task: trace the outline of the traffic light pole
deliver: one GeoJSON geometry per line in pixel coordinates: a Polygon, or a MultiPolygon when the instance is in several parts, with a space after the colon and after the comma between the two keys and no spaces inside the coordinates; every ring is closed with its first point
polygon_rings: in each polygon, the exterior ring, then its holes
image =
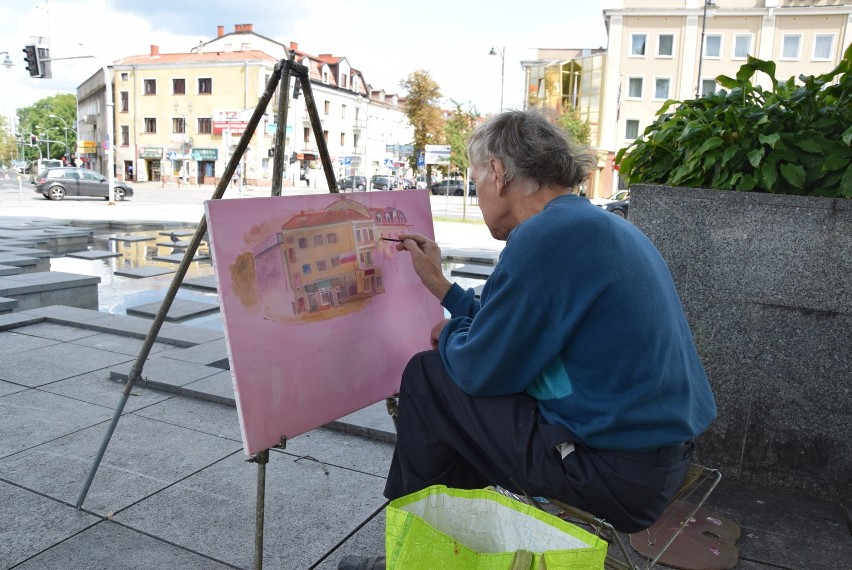
{"type": "Polygon", "coordinates": [[[105,86],[106,112],[106,137],[104,145],[107,156],[107,169],[109,205],[115,205],[115,184],[114,161],[114,147],[113,143],[114,131],[114,109],[113,92],[111,80],[108,68],[98,57],[91,55],[85,55],[83,56],[77,56],[58,58],[49,58],[42,60],[47,62],[77,59],[95,59],[100,65],[103,71],[105,86]]]}

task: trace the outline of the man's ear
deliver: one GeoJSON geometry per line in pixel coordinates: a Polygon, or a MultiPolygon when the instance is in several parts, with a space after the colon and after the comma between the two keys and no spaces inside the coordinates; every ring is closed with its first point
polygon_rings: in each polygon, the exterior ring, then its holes
{"type": "Polygon", "coordinates": [[[488,176],[494,179],[499,194],[502,194],[506,188],[506,183],[505,179],[506,169],[504,163],[499,158],[492,158],[489,162],[489,169],[488,176]]]}

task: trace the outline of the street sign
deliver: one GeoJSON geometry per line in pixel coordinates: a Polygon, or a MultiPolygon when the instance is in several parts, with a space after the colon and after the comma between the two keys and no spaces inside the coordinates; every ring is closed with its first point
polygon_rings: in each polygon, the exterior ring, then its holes
{"type": "Polygon", "coordinates": [[[351,156],[345,156],[347,157],[343,157],[343,164],[346,166],[350,166],[352,161],[351,158],[351,156]]]}
{"type": "Polygon", "coordinates": [[[449,145],[425,145],[425,164],[445,165],[449,165],[450,161],[451,149],[449,145]]]}

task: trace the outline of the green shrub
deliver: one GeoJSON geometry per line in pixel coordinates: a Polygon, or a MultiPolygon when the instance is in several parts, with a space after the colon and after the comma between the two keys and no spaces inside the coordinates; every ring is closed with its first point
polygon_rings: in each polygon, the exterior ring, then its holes
{"type": "Polygon", "coordinates": [[[775,77],[775,63],[750,57],[733,78],[721,75],[715,79],[723,88],[717,93],[686,101],[667,100],[657,114],[658,118],[629,146],[618,151],[616,158],[622,176],[630,183],[647,183],[773,193],[852,198],[852,44],[849,44],[840,63],[832,72],[817,76],[799,75],[800,85],[792,78],[780,83],[775,77]],[[752,83],[751,78],[759,71],[769,75],[773,90],[766,90],[752,83]]]}

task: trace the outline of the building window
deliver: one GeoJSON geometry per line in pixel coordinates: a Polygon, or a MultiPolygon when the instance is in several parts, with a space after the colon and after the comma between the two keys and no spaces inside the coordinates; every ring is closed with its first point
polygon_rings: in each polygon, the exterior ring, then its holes
{"type": "Polygon", "coordinates": [[[157,133],[156,122],[156,118],[144,118],[144,133],[157,133]]]}
{"type": "Polygon", "coordinates": [[[303,274],[311,274],[311,267],[309,263],[307,264],[303,264],[302,266],[302,270],[303,274]]]}
{"type": "Polygon", "coordinates": [[[323,137],[326,143],[328,143],[329,135],[329,131],[325,130],[323,132],[323,137]]]}
{"type": "Polygon", "coordinates": [[[704,56],[707,58],[719,59],[721,57],[722,41],[722,35],[708,35],[705,36],[704,56]]]}
{"type": "Polygon", "coordinates": [[[814,46],[812,60],[827,61],[831,59],[831,54],[833,50],[833,46],[834,34],[816,34],[814,38],[814,46]]]}
{"type": "Polygon", "coordinates": [[[347,109],[345,104],[343,105],[341,105],[341,116],[342,118],[346,118],[346,111],[347,109]]]}
{"type": "Polygon", "coordinates": [[[359,90],[359,86],[358,77],[353,75],[352,80],[352,89],[353,91],[357,91],[359,90]]]}
{"type": "Polygon", "coordinates": [[[780,59],[785,60],[796,60],[800,59],[801,40],[802,36],[799,34],[784,34],[782,42],[782,51],[780,59]]]}
{"type": "Polygon", "coordinates": [[[172,93],[175,95],[185,95],[186,91],[185,90],[185,78],[172,78],[172,93]]]}
{"type": "Polygon", "coordinates": [[[322,76],[322,83],[324,84],[328,84],[329,80],[329,76],[327,71],[323,71],[322,76]]]}
{"type": "Polygon", "coordinates": [[[126,72],[122,72],[120,75],[121,82],[122,81],[128,81],[129,78],[129,74],[126,72]]]}
{"type": "Polygon", "coordinates": [[[156,95],[157,90],[156,89],[156,79],[143,79],[144,93],[146,95],[156,95]]]}
{"type": "Polygon", "coordinates": [[[739,34],[734,36],[734,49],[732,59],[746,59],[751,51],[751,45],[752,37],[750,34],[746,35],[741,35],[739,34]]]}
{"type": "Polygon", "coordinates": [[[325,260],[318,260],[316,263],[318,271],[326,271],[327,269],[327,264],[325,260]]]}
{"type": "Polygon", "coordinates": [[[323,242],[323,237],[321,234],[317,234],[313,236],[313,243],[315,246],[319,246],[323,245],[324,241],[323,242]]]}
{"type": "Polygon", "coordinates": [[[348,77],[346,74],[342,74],[341,77],[341,85],[339,85],[343,88],[347,88],[348,86],[348,77]]]}
{"type": "Polygon", "coordinates": [[[288,258],[290,263],[295,263],[297,259],[297,257],[294,249],[292,248],[288,248],[288,258]]]}
{"type": "Polygon", "coordinates": [[[671,81],[670,78],[655,78],[655,90],[654,99],[661,100],[665,100],[669,98],[670,86],[671,81]]]}
{"type": "Polygon", "coordinates": [[[198,94],[212,94],[212,78],[198,78],[198,94]]]}
{"type": "Polygon", "coordinates": [[[657,57],[672,57],[674,49],[674,34],[660,34],[658,37],[658,44],[657,57]]]}
{"type": "Polygon", "coordinates": [[[180,134],[186,132],[185,119],[182,117],[177,117],[172,119],[172,132],[180,134]]]}
{"type": "Polygon", "coordinates": [[[627,119],[626,122],[625,135],[625,139],[629,140],[633,140],[638,138],[639,130],[639,121],[635,119],[627,119]]]}
{"type": "Polygon", "coordinates": [[[310,136],[311,130],[308,126],[303,129],[303,142],[305,143],[309,143],[310,141],[310,136]]]}
{"type": "Polygon", "coordinates": [[[642,97],[643,85],[643,77],[629,77],[628,80],[628,89],[627,98],[632,99],[639,99],[642,97]]]}
{"type": "Polygon", "coordinates": [[[337,238],[337,234],[335,233],[328,233],[326,236],[327,241],[330,245],[331,244],[337,243],[338,239],[337,238]]]}
{"type": "Polygon", "coordinates": [[[197,130],[199,134],[212,134],[212,118],[198,118],[197,123],[197,130]]]}
{"type": "Polygon", "coordinates": [[[338,267],[340,264],[340,260],[339,255],[334,255],[336,256],[331,257],[331,263],[332,267],[338,267]]]}
{"type": "Polygon", "coordinates": [[[121,146],[129,146],[129,125],[121,125],[121,146]]]}
{"type": "Polygon", "coordinates": [[[120,112],[125,113],[129,111],[129,93],[126,91],[120,91],[120,112]]]}
{"type": "Polygon", "coordinates": [[[701,86],[701,95],[704,96],[710,95],[716,93],[717,89],[717,85],[715,79],[702,79],[701,86]]]}
{"type": "Polygon", "coordinates": [[[305,238],[299,238],[298,242],[299,246],[299,248],[303,249],[307,248],[307,239],[305,238]]]}
{"type": "Polygon", "coordinates": [[[340,146],[343,147],[345,146],[345,133],[341,133],[340,136],[340,146]]]}
{"type": "Polygon", "coordinates": [[[630,55],[636,57],[644,57],[646,49],[647,35],[645,34],[631,34],[631,50],[630,55]]]}
{"type": "Polygon", "coordinates": [[[325,102],[324,100],[324,113],[325,115],[329,115],[330,113],[330,101],[326,100],[325,102]]]}

